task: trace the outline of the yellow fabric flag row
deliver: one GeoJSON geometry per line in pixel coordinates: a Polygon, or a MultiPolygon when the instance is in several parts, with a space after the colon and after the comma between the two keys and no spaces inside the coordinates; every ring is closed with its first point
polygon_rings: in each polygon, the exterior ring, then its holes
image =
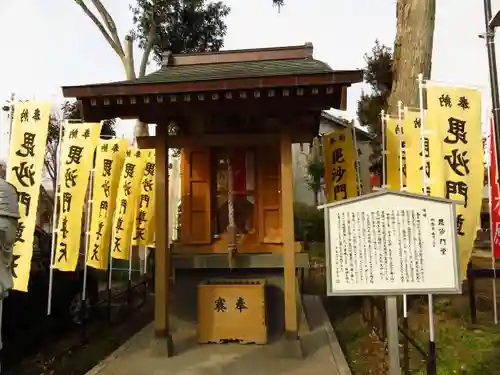
{"type": "MultiPolygon", "coordinates": [[[[94,153],[96,161],[93,188],[94,194],[89,238],[88,265],[100,269],[107,269],[115,208],[121,208],[116,214],[115,236],[121,231],[120,219],[128,225],[128,236],[123,236],[125,255],[117,254],[118,258],[127,259],[135,218],[135,233],[138,237],[133,244],[148,245],[154,241],[154,175],[155,171],[154,150],[129,149],[126,140],[101,141],[98,148],[100,128],[100,123],[76,124],[64,125],[59,165],[59,217],[56,224],[57,231],[54,253],[54,267],[62,271],[74,271],[78,262],[82,233],[82,216],[94,153]],[[127,148],[129,156],[127,166],[123,167],[127,148]],[[127,215],[123,215],[127,204],[131,204],[127,215]],[[120,187],[120,196],[116,197],[120,187]]],[[[7,181],[13,184],[18,192],[20,218],[10,266],[16,291],[28,291],[38,205],[51,107],[50,103],[34,101],[15,102],[13,110],[12,132],[7,169],[7,181]]],[[[114,239],[120,250],[120,240],[114,239]]]]}
{"type": "Polygon", "coordinates": [[[45,150],[51,107],[50,103],[35,101],[29,101],[15,103],[7,171],[7,181],[14,185],[18,191],[19,210],[20,216],[16,238],[13,248],[12,260],[10,268],[13,278],[13,289],[26,292],[28,287],[33,249],[33,245],[37,214],[39,195],[45,154],[45,150]]]}
{"type": "Polygon", "coordinates": [[[324,178],[327,198],[329,202],[351,198],[358,195],[356,152],[352,134],[352,127],[348,127],[344,129],[336,130],[323,136],[324,170],[324,178]]]}
{"type": "Polygon", "coordinates": [[[94,175],[93,204],[87,263],[91,267],[104,270],[108,268],[110,251],[113,258],[125,260],[129,259],[131,245],[149,245],[153,243],[154,232],[155,156],[154,150],[142,150],[128,146],[127,142],[122,140],[101,141],[96,154],[96,165],[94,175]]]}
{"type": "Polygon", "coordinates": [[[427,104],[428,108],[427,123],[436,128],[442,148],[441,163],[443,169],[444,197],[461,201],[465,204],[457,206],[457,229],[461,276],[463,280],[466,275],[467,264],[471,256],[475,239],[480,222],[480,215],[482,203],[482,192],[484,177],[484,153],[482,139],[481,114],[482,92],[477,89],[437,85],[427,82],[427,104]]]}
{"type": "Polygon", "coordinates": [[[143,154],[147,157],[141,184],[141,190],[138,203],[133,232],[132,245],[146,246],[153,245],[154,238],[155,222],[155,149],[143,150],[143,154]]]}
{"type": "Polygon", "coordinates": [[[111,248],[112,248],[112,257],[116,259],[128,260],[129,258],[137,203],[140,196],[140,189],[146,163],[148,152],[132,147],[127,150],[126,155],[125,162],[119,182],[114,218],[111,248]]]}
{"type": "Polygon", "coordinates": [[[54,264],[54,268],[63,271],[74,271],[77,265],[80,251],[80,240],[82,232],[82,222],[83,208],[85,204],[90,172],[92,166],[94,153],[100,133],[100,123],[72,123],[65,126],[60,155],[59,176],[59,198],[60,202],[59,217],[57,228],[57,238],[54,264]]]}
{"type": "Polygon", "coordinates": [[[110,240],[112,231],[113,216],[115,209],[118,186],[125,158],[125,154],[128,148],[128,142],[124,140],[112,139],[114,140],[101,140],[96,152],[96,157],[93,184],[93,201],[91,215],[91,221],[89,237],[89,245],[87,255],[87,264],[91,267],[98,269],[104,270],[108,269],[110,240]]]}
{"type": "Polygon", "coordinates": [[[399,190],[406,185],[405,149],[405,144],[403,138],[403,128],[399,118],[395,118],[390,116],[386,116],[385,121],[386,130],[385,134],[386,142],[386,161],[387,183],[388,187],[395,190],[399,190]],[[401,164],[400,159],[403,159],[401,164]],[[402,166],[402,171],[400,167],[400,166],[402,166]]]}
{"type": "Polygon", "coordinates": [[[425,158],[425,185],[427,194],[431,196],[442,197],[442,193],[444,185],[443,180],[442,148],[439,128],[425,122],[425,112],[424,115],[424,133],[421,134],[421,116],[420,111],[414,111],[405,109],[403,124],[404,132],[404,139],[406,147],[406,154],[407,188],[409,192],[420,194],[424,194],[424,177],[422,163],[425,158]],[[422,155],[422,146],[424,150],[424,155],[422,155]]]}
{"type": "MultiPolygon", "coordinates": [[[[423,194],[425,184],[428,195],[462,201],[464,205],[457,206],[457,230],[460,259],[461,278],[465,279],[467,264],[470,258],[479,225],[482,200],[482,191],[484,174],[481,117],[481,90],[441,85],[430,81],[426,83],[427,97],[427,109],[423,119],[423,132],[421,132],[422,119],[419,111],[405,110],[403,122],[403,137],[405,144],[405,159],[407,174],[407,188],[410,192],[423,194]],[[425,180],[422,164],[425,159],[425,180]]],[[[388,158],[387,169],[388,176],[399,175],[399,160],[393,156],[389,139],[387,143],[388,158]]],[[[387,136],[394,137],[390,122],[388,123],[387,136]]]]}

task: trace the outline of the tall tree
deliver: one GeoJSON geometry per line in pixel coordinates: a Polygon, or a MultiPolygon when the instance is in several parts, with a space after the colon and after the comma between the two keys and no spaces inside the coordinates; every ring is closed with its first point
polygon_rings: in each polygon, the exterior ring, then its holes
{"type": "Polygon", "coordinates": [[[370,54],[365,54],[365,61],[366,65],[364,73],[364,80],[370,87],[370,94],[362,93],[360,100],[358,102],[357,116],[361,125],[368,127],[369,131],[373,135],[372,144],[373,153],[371,157],[371,172],[381,176],[382,172],[381,145],[381,120],[380,115],[382,110],[387,110],[389,96],[391,92],[393,80],[393,56],[390,48],[381,44],[376,39],[375,44],[370,54]]]}
{"type": "Polygon", "coordinates": [[[398,101],[401,100],[406,106],[413,107],[419,107],[419,100],[417,79],[419,72],[423,74],[425,79],[430,79],[435,22],[436,0],[398,0],[396,16],[397,18],[397,27],[394,51],[393,81],[392,88],[388,103],[389,110],[391,113],[396,110],[398,101]]]}
{"type": "MultiPolygon", "coordinates": [[[[91,11],[84,0],[74,0],[99,30],[110,46],[120,59],[127,79],[134,79],[145,75],[148,63],[153,52],[156,61],[160,60],[160,54],[163,49],[171,49],[173,53],[186,52],[197,52],[218,50],[222,47],[227,28],[224,21],[225,17],[229,14],[230,8],[226,6],[220,1],[214,3],[203,0],[136,0],[136,5],[131,7],[134,26],[134,30],[126,35],[123,44],[120,40],[117,27],[112,17],[101,0],[88,0],[96,10],[91,11]],[[133,40],[137,40],[142,51],[142,55],[138,72],[136,73],[133,51],[133,40]]],[[[148,125],[138,122],[135,129],[135,136],[141,136],[148,135],[148,125]]]]}
{"type": "Polygon", "coordinates": [[[275,5],[278,9],[279,10],[285,5],[285,1],[283,0],[273,0],[272,3],[274,7],[275,5]]]}

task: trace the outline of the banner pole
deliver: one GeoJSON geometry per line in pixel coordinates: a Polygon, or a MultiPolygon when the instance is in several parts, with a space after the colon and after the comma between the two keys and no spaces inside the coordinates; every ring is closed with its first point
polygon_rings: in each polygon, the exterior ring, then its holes
{"type": "Polygon", "coordinates": [[[131,305],[131,296],[132,290],[131,290],[132,270],[132,265],[133,247],[134,247],[131,243],[130,245],[129,254],[129,258],[128,277],[128,283],[127,287],[128,301],[129,305],[131,305]]]}
{"type": "MultiPolygon", "coordinates": [[[[437,370],[436,355],[435,328],[433,298],[433,294],[428,294],[428,304],[429,326],[429,339],[428,350],[427,371],[428,375],[436,375],[437,370]]],[[[419,91],[420,113],[421,126],[420,127],[420,142],[422,158],[422,164],[423,184],[424,194],[428,194],[428,181],[426,175],[426,166],[425,143],[424,120],[424,108],[423,91],[424,87],[423,78],[423,74],[419,72],[418,79],[419,91]]]]}
{"type": "Polygon", "coordinates": [[[400,189],[401,191],[405,190],[404,183],[404,165],[403,160],[405,151],[403,145],[403,135],[402,112],[402,101],[398,101],[397,105],[398,111],[398,117],[399,135],[398,133],[399,139],[399,165],[400,189]]]}
{"type": "MultiPolygon", "coordinates": [[[[492,111],[494,123],[493,130],[495,134],[495,145],[496,155],[500,155],[500,95],[498,83],[498,75],[496,58],[495,39],[495,27],[489,23],[492,18],[491,0],[483,0],[484,10],[485,29],[486,29],[485,37],[488,60],[490,91],[492,103],[492,111]]],[[[496,159],[497,181],[500,181],[500,160],[496,159]]]]}
{"type": "Polygon", "coordinates": [[[113,262],[112,251],[108,251],[110,252],[109,257],[108,281],[107,289],[108,295],[107,307],[108,321],[111,322],[111,307],[112,291],[111,286],[112,288],[112,266],[113,262]]]}
{"type": "MultiPolygon", "coordinates": [[[[115,220],[115,212],[113,212],[111,227],[110,240],[110,245],[106,251],[108,251],[108,258],[109,256],[108,265],[108,269],[107,298],[107,312],[108,322],[111,322],[111,310],[112,288],[111,290],[112,282],[112,267],[113,261],[111,243],[113,237],[115,220]]],[[[116,139],[116,136],[112,136],[108,139],[116,139]]],[[[102,244],[102,239],[101,242],[102,244]]]]}
{"type": "MultiPolygon", "coordinates": [[[[496,277],[497,279],[494,249],[495,246],[494,239],[493,217],[492,190],[492,183],[497,183],[492,181],[491,176],[492,162],[496,162],[496,155],[494,147],[492,147],[494,144],[494,136],[492,119],[490,118],[490,127],[489,152],[489,166],[487,175],[488,179],[489,208],[490,216],[489,214],[490,234],[491,258],[491,265],[493,272],[494,277],[492,280],[492,290],[493,304],[494,320],[494,324],[498,324],[497,300],[496,285],[496,277]],[[494,160],[493,155],[495,158],[494,160]]],[[[497,188],[497,185],[494,186],[497,188]]]]}
{"type": "Polygon", "coordinates": [[[382,153],[382,170],[381,187],[384,188],[387,186],[386,165],[386,141],[385,136],[386,128],[385,130],[386,125],[385,112],[384,110],[381,110],[381,124],[382,150],[381,155],[382,153]]]}
{"type": "Polygon", "coordinates": [[[356,129],[353,121],[350,123],[355,151],[355,162],[356,180],[357,184],[358,196],[363,195],[362,190],[361,175],[361,170],[360,161],[357,142],[356,129]]]}
{"type": "Polygon", "coordinates": [[[53,276],[55,261],[55,252],[57,231],[57,221],[58,217],[57,213],[58,209],[59,191],[60,169],[60,162],[62,147],[63,132],[64,126],[65,121],[59,121],[59,129],[58,142],[56,154],[56,164],[54,168],[54,172],[56,181],[56,188],[54,192],[53,216],[52,221],[51,253],[50,256],[49,284],[47,307],[47,315],[51,315],[52,303],[53,281],[53,276]]]}
{"type": "MultiPolygon", "coordinates": [[[[485,25],[486,31],[485,36],[488,60],[489,72],[490,89],[492,104],[493,125],[492,132],[495,136],[493,137],[496,159],[496,182],[500,187],[500,162],[499,158],[500,152],[500,96],[498,82],[498,75],[496,58],[495,39],[495,27],[489,23],[492,17],[491,0],[483,0],[485,25]]],[[[495,324],[497,323],[496,282],[496,271],[494,254],[492,257],[492,264],[494,275],[493,283],[494,289],[494,300],[495,324]]],[[[492,255],[493,253],[494,245],[492,242],[492,255]]],[[[490,226],[490,232],[492,232],[492,228],[490,226]]],[[[490,219],[491,217],[491,208],[490,210],[490,219]]]]}
{"type": "MultiPolygon", "coordinates": [[[[405,154],[406,150],[406,144],[403,148],[404,139],[403,141],[403,132],[404,132],[402,120],[403,118],[403,104],[401,100],[397,102],[398,110],[398,114],[399,138],[400,143],[399,152],[399,157],[400,179],[400,190],[402,191],[407,190],[404,185],[404,169],[403,158],[405,154]]],[[[403,294],[402,298],[403,302],[403,325],[405,329],[408,329],[408,316],[407,295],[403,294]]],[[[403,338],[404,342],[404,370],[406,374],[409,370],[408,357],[407,353],[408,345],[408,339],[405,337],[403,338]]]]}
{"type": "Polygon", "coordinates": [[[90,244],[90,238],[91,230],[90,232],[91,215],[93,203],[93,191],[94,169],[90,169],[89,187],[88,192],[87,211],[85,223],[86,230],[85,235],[85,247],[84,270],[83,280],[82,297],[82,304],[85,304],[86,299],[87,285],[87,266],[88,248],[90,244]]]}
{"type": "MultiPolygon", "coordinates": [[[[111,322],[111,311],[112,289],[112,284],[113,256],[113,252],[111,247],[108,249],[109,253],[109,259],[108,280],[108,305],[107,307],[108,321],[111,322]]],[[[113,213],[112,228],[110,235],[112,240],[114,235],[115,227],[115,213],[113,213]]]]}

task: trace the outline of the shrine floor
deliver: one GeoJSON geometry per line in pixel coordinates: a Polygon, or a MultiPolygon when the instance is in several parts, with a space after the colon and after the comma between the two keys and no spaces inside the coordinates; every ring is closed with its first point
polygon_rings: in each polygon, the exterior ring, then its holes
{"type": "Polygon", "coordinates": [[[307,375],[311,374],[320,375],[347,375],[351,374],[330,323],[318,297],[304,296],[304,309],[307,321],[301,333],[304,358],[298,359],[284,353],[285,349],[282,340],[276,340],[265,346],[232,344],[212,344],[198,345],[196,341],[196,326],[171,317],[174,330],[173,337],[176,355],[171,358],[156,356],[150,351],[153,338],[153,324],[149,325],[92,370],[86,375],[223,375],[265,375],[270,374],[307,375]]]}

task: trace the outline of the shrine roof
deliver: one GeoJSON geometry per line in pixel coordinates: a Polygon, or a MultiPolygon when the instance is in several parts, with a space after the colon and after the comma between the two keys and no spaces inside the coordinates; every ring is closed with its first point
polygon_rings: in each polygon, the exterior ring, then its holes
{"type": "Polygon", "coordinates": [[[248,78],[295,75],[332,73],[333,71],[327,64],[317,60],[295,59],[291,60],[278,60],[248,61],[221,63],[201,64],[167,67],[163,67],[158,71],[132,81],[123,81],[122,83],[129,84],[152,83],[169,83],[188,82],[242,78],[248,78]]]}
{"type": "Polygon", "coordinates": [[[178,54],[164,53],[162,65],[159,70],[140,78],[130,80],[88,85],[63,87],[63,93],[65,97],[84,97],[114,95],[128,95],[154,93],[167,93],[220,90],[267,87],[335,84],[348,86],[353,83],[361,82],[363,72],[359,70],[347,70],[335,71],[327,64],[312,57],[313,48],[311,43],[307,43],[301,46],[224,51],[210,53],[178,54]]]}

